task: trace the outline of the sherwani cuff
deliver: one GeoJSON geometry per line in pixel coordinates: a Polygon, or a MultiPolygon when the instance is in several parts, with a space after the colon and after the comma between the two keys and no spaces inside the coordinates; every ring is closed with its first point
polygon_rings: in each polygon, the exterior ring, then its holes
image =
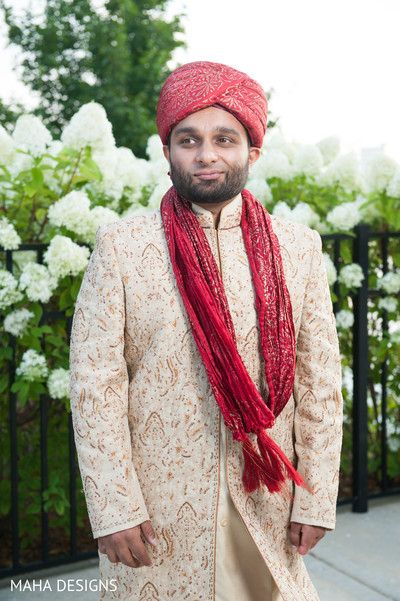
{"type": "Polygon", "coordinates": [[[327,530],[334,530],[336,524],[335,520],[331,521],[324,520],[319,517],[314,518],[309,516],[305,516],[299,511],[293,510],[291,516],[290,521],[312,526],[316,526],[325,528],[327,530]]]}
{"type": "Polygon", "coordinates": [[[93,531],[93,538],[97,539],[97,538],[109,535],[118,532],[132,528],[141,524],[149,519],[149,517],[146,509],[144,508],[140,513],[136,514],[134,519],[124,522],[119,525],[115,524],[111,527],[100,529],[96,531],[93,531]]]}

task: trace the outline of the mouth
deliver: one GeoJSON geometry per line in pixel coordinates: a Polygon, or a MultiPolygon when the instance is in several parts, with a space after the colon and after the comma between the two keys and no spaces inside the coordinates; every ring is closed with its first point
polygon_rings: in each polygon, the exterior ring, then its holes
{"type": "Polygon", "coordinates": [[[221,174],[223,173],[222,171],[212,170],[205,170],[198,172],[194,173],[194,176],[201,180],[213,180],[218,179],[221,174]]]}

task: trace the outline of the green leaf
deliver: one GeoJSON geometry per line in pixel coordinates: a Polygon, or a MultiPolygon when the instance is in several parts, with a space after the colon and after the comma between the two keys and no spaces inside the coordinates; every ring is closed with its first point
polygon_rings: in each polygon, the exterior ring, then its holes
{"type": "Polygon", "coordinates": [[[30,382],[23,381],[19,393],[18,398],[21,405],[21,406],[25,406],[27,399],[28,401],[28,397],[30,390],[30,382]]]}
{"type": "Polygon", "coordinates": [[[31,170],[32,178],[30,182],[26,184],[24,189],[25,193],[28,197],[32,197],[39,192],[43,186],[44,177],[42,172],[40,168],[35,167],[31,170]]]}
{"type": "Polygon", "coordinates": [[[34,327],[30,329],[30,333],[34,336],[38,338],[42,337],[43,333],[42,328],[40,327],[34,327]]]}
{"type": "Polygon", "coordinates": [[[10,347],[6,347],[8,348],[0,348],[0,359],[3,359],[12,360],[12,348],[10,347]]]}
{"type": "Polygon", "coordinates": [[[60,337],[52,335],[50,335],[46,337],[46,342],[48,342],[57,347],[60,347],[65,345],[66,344],[65,340],[64,340],[60,337]]]}
{"type": "Polygon", "coordinates": [[[38,324],[43,314],[43,310],[42,306],[38,303],[32,303],[29,308],[29,310],[33,312],[35,316],[35,323],[38,324]]]}
{"type": "Polygon", "coordinates": [[[45,325],[41,327],[42,332],[44,333],[48,333],[52,334],[54,330],[54,329],[47,325],[45,325]]]}
{"type": "Polygon", "coordinates": [[[68,288],[64,290],[60,296],[59,302],[59,306],[60,310],[64,310],[72,304],[73,304],[73,301],[71,297],[71,293],[69,288],[68,288]]]}
{"type": "Polygon", "coordinates": [[[42,221],[47,214],[47,209],[43,208],[38,208],[36,211],[35,216],[38,221],[42,221]]]}
{"type": "Polygon", "coordinates": [[[81,280],[79,279],[74,279],[72,284],[70,290],[71,297],[73,301],[76,301],[78,296],[81,285],[81,280]]]}
{"type": "Polygon", "coordinates": [[[2,376],[0,379],[0,394],[1,394],[6,390],[9,385],[9,378],[6,374],[6,376],[2,376]]]}
{"type": "Polygon", "coordinates": [[[11,387],[11,392],[15,393],[19,391],[21,388],[23,384],[23,381],[21,380],[17,380],[19,381],[14,382],[11,387]]]}

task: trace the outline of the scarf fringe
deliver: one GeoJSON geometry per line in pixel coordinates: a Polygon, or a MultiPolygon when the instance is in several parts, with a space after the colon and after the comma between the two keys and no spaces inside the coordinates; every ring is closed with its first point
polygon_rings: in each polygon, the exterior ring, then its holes
{"type": "Polygon", "coordinates": [[[270,493],[281,492],[286,486],[286,479],[294,481],[296,485],[304,487],[310,492],[312,492],[301,477],[280,448],[267,434],[265,430],[258,431],[257,440],[259,451],[258,453],[248,437],[242,442],[244,460],[243,481],[244,487],[247,493],[252,493],[260,487],[264,485],[270,493]]]}

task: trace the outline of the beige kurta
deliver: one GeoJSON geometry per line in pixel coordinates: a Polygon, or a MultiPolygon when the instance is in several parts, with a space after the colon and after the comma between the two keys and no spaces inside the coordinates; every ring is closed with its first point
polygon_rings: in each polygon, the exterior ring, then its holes
{"type": "Polygon", "coordinates": [[[220,478],[216,527],[215,592],[215,601],[231,601],[237,599],[241,601],[282,601],[279,591],[264,561],[234,505],[230,495],[226,475],[226,427],[222,426],[220,441],[220,478]]]}
{"type": "MultiPolygon", "coordinates": [[[[150,518],[161,543],[153,553],[153,567],[133,570],[120,564],[111,564],[103,554],[100,559],[101,579],[118,579],[117,591],[104,593],[104,598],[137,601],[213,601],[215,593],[216,541],[220,464],[219,456],[220,412],[212,393],[175,281],[158,210],[99,228],[95,247],[78,297],[71,342],[71,397],[77,450],[94,537],[132,527],[150,518]]],[[[227,480],[233,503],[285,601],[315,601],[317,597],[300,556],[292,553],[287,534],[289,520],[334,528],[337,490],[341,423],[340,367],[337,341],[319,235],[305,227],[273,218],[273,228],[279,239],[287,284],[291,298],[297,341],[297,358],[294,394],[272,428],[271,435],[297,467],[315,494],[296,488],[293,502],[289,495],[271,495],[265,490],[246,495],[241,482],[242,456],[240,445],[227,436],[227,480]]],[[[218,231],[214,231],[211,213],[200,209],[197,214],[221,270],[242,360],[262,395],[266,392],[251,276],[240,227],[241,207],[240,198],[223,209],[218,231]]]]}

